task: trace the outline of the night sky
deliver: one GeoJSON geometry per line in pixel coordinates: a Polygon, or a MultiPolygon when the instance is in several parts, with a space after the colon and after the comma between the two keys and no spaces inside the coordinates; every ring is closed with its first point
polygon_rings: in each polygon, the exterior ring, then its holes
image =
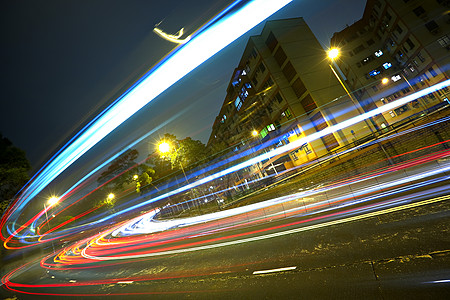
{"type": "MultiPolygon", "coordinates": [[[[1,49],[2,89],[0,116],[0,132],[25,151],[35,171],[66,141],[84,124],[93,118],[101,109],[111,102],[128,86],[173,48],[175,45],[158,37],[152,32],[154,25],[162,21],[159,27],[167,32],[176,33],[182,26],[189,35],[231,1],[191,0],[182,1],[176,0],[154,1],[148,0],[22,0],[3,2],[1,13],[2,45],[1,49]]],[[[240,59],[249,35],[259,34],[262,28],[262,24],[213,58],[153,103],[131,121],[143,125],[136,127],[136,134],[145,132],[171,116],[184,109],[184,113],[174,121],[162,128],[159,133],[172,132],[180,138],[187,136],[207,142],[213,122],[222,104],[231,74],[240,59]]],[[[361,18],[366,1],[356,0],[296,0],[270,19],[303,16],[323,46],[327,46],[333,33],[341,30],[361,18]]]]}

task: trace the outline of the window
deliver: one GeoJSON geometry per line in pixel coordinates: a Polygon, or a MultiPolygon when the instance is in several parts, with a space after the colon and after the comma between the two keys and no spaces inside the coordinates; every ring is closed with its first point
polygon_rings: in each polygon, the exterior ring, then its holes
{"type": "Polygon", "coordinates": [[[291,63],[292,62],[288,62],[282,70],[283,73],[288,81],[288,82],[292,81],[292,80],[295,76],[296,75],[296,71],[291,63]]]}
{"type": "Polygon", "coordinates": [[[305,153],[307,155],[313,152],[309,149],[309,148],[307,143],[303,144],[300,148],[301,151],[302,149],[305,153]]]}
{"type": "Polygon", "coordinates": [[[409,48],[409,50],[412,50],[415,46],[415,45],[411,40],[409,37],[406,41],[407,44],[409,48]]]}
{"type": "Polygon", "coordinates": [[[425,59],[420,51],[417,55],[417,56],[422,63],[423,61],[424,63],[425,59]]]}
{"type": "Polygon", "coordinates": [[[392,65],[390,62],[389,62],[387,62],[383,64],[384,69],[388,69],[393,66],[392,65]]]}
{"type": "Polygon", "coordinates": [[[265,83],[263,85],[262,90],[265,90],[274,85],[274,83],[271,77],[269,76],[265,83]]]}
{"type": "Polygon", "coordinates": [[[356,54],[364,50],[364,46],[362,44],[360,45],[354,49],[353,48],[353,53],[356,54]]]}
{"type": "Polygon", "coordinates": [[[440,45],[445,48],[449,47],[450,45],[450,37],[447,35],[445,35],[437,40],[440,45]]]}
{"type": "Polygon", "coordinates": [[[278,93],[274,96],[274,100],[275,99],[279,102],[277,103],[281,103],[283,100],[282,96],[278,93]]]}
{"type": "Polygon", "coordinates": [[[278,43],[276,38],[275,37],[272,32],[270,32],[266,41],[267,42],[265,42],[270,51],[273,52],[278,43]]]}
{"type": "Polygon", "coordinates": [[[379,57],[383,55],[383,54],[382,50],[379,50],[374,53],[376,57],[379,57]]]}
{"type": "Polygon", "coordinates": [[[425,14],[425,11],[423,7],[421,6],[416,7],[418,8],[413,9],[414,14],[419,17],[424,14],[425,14]]]}
{"type": "Polygon", "coordinates": [[[400,34],[404,31],[403,30],[397,23],[396,29],[395,27],[395,31],[399,34],[400,34]]]}
{"type": "Polygon", "coordinates": [[[399,75],[395,75],[391,77],[392,81],[395,82],[401,79],[401,76],[399,75]]]}
{"type": "Polygon", "coordinates": [[[385,16],[388,21],[389,21],[393,18],[392,17],[387,11],[385,16]]]}
{"type": "Polygon", "coordinates": [[[292,118],[292,114],[289,109],[288,107],[281,115],[284,117],[286,117],[288,120],[292,118]]]}
{"type": "Polygon", "coordinates": [[[239,96],[238,96],[235,101],[235,106],[238,111],[240,110],[238,109],[240,109],[242,105],[242,101],[239,96]]]}
{"type": "Polygon", "coordinates": [[[438,75],[434,69],[432,68],[434,67],[430,67],[428,70],[433,77],[436,77],[438,75]]]}
{"type": "Polygon", "coordinates": [[[274,57],[279,66],[281,67],[287,58],[286,54],[285,53],[281,47],[280,46],[276,52],[275,51],[274,57]]]}
{"type": "Polygon", "coordinates": [[[310,94],[308,94],[305,98],[301,100],[301,104],[307,114],[311,113],[313,110],[317,108],[317,106],[313,99],[312,98],[310,94]]]}
{"type": "Polygon", "coordinates": [[[406,104],[394,110],[397,116],[400,115],[409,110],[409,106],[406,104]]]}
{"type": "Polygon", "coordinates": [[[376,69],[371,71],[368,73],[369,76],[374,77],[380,74],[381,72],[380,70],[376,69]]]}
{"type": "Polygon", "coordinates": [[[369,46],[375,43],[373,39],[369,39],[367,42],[368,47],[369,46]]]}
{"type": "Polygon", "coordinates": [[[262,62],[257,66],[259,67],[257,67],[260,72],[263,73],[264,73],[265,69],[266,70],[265,66],[263,62],[262,62]]]}
{"type": "Polygon", "coordinates": [[[361,64],[364,65],[368,63],[374,59],[375,58],[371,55],[365,58],[361,61],[361,64]]]}
{"type": "Polygon", "coordinates": [[[271,124],[266,127],[269,132],[275,130],[275,127],[273,123],[271,124]]]}
{"type": "Polygon", "coordinates": [[[292,87],[294,91],[294,92],[298,98],[303,95],[306,91],[306,88],[300,78],[299,77],[293,82],[292,87]]]}
{"type": "MultiPolygon", "coordinates": [[[[325,121],[321,113],[319,112],[316,114],[311,118],[312,122],[317,130],[318,132],[324,129],[329,126],[328,125],[325,121]]],[[[331,133],[327,135],[326,135],[321,138],[327,150],[329,151],[335,148],[339,145],[336,139],[332,133],[331,133]]]]}
{"type": "Polygon", "coordinates": [[[438,32],[439,28],[438,24],[433,20],[434,21],[431,21],[425,24],[425,26],[428,30],[430,33],[435,34],[438,32]]]}
{"type": "Polygon", "coordinates": [[[226,118],[227,118],[225,114],[224,114],[220,122],[223,123],[225,122],[226,118]]]}

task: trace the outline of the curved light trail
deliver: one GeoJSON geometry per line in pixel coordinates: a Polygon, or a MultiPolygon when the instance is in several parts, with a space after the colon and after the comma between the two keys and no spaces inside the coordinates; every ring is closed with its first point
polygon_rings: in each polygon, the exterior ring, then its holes
{"type": "MultiPolygon", "coordinates": [[[[116,265],[128,262],[146,261],[159,257],[248,243],[360,220],[394,212],[450,200],[449,191],[450,150],[444,150],[358,176],[307,191],[297,192],[255,204],[194,217],[166,220],[156,219],[161,210],[154,209],[133,219],[110,225],[97,234],[68,246],[40,260],[15,269],[2,278],[2,282],[9,290],[38,295],[89,295],[77,292],[76,288],[109,284],[127,284],[137,281],[145,281],[162,279],[149,276],[123,277],[71,283],[75,291],[48,293],[35,292],[36,288],[63,288],[70,285],[61,283],[45,284],[35,284],[16,282],[18,275],[30,268],[42,267],[47,270],[82,270],[116,265]],[[346,190],[338,196],[329,196],[331,191],[346,190]],[[377,184],[365,184],[378,179],[377,184]],[[440,164],[435,162],[442,159],[447,160],[440,164]],[[434,186],[426,190],[420,190],[430,186],[434,186]],[[344,189],[354,187],[349,191],[344,189]],[[267,221],[279,222],[274,224],[267,221]]],[[[159,30],[158,34],[181,45],[156,66],[142,79],[93,120],[53,157],[22,191],[16,201],[1,219],[3,245],[10,249],[21,249],[67,237],[81,230],[82,226],[58,230],[77,219],[93,213],[97,208],[90,209],[51,229],[43,220],[53,206],[46,207],[23,224],[17,222],[26,207],[50,183],[79,158],[139,110],[192,70],[257,24],[290,2],[290,0],[273,1],[269,0],[237,1],[185,40],[179,40],[183,32],[171,36],[159,30]]],[[[89,224],[96,224],[110,220],[155,202],[200,186],[270,158],[287,152],[329,134],[353,125],[449,86],[449,79],[320,131],[222,170],[218,167],[238,159],[237,155],[230,160],[206,167],[190,175],[191,182],[174,189],[156,194],[152,191],[135,198],[135,204],[128,204],[118,212],[100,217],[89,224]],[[194,178],[199,174],[209,174],[199,180],[194,178]]],[[[94,174],[124,152],[127,148],[96,167],[62,194],[62,200],[67,199],[94,174]]],[[[216,269],[194,275],[181,273],[168,274],[167,278],[181,278],[215,274],[216,269]]],[[[138,143],[155,131],[153,130],[132,144],[138,143]]],[[[202,197],[215,196],[211,193],[202,197]]]]}
{"type": "Polygon", "coordinates": [[[151,70],[136,84],[93,120],[82,130],[46,164],[21,192],[14,205],[2,219],[0,224],[2,228],[7,223],[15,228],[9,229],[12,233],[9,238],[2,237],[6,245],[9,240],[41,216],[43,213],[24,225],[17,228],[15,222],[27,204],[35,197],[52,181],[85,153],[135,113],[195,68],[262,21],[292,1],[288,0],[273,1],[269,0],[259,0],[249,1],[237,0],[211,21],[201,28],[193,36],[188,43],[179,46],[158,65],[151,70]]]}

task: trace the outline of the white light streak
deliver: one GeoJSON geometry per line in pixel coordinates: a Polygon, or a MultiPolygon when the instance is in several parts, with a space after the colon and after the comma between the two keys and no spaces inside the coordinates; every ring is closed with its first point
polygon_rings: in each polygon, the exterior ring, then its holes
{"type": "Polygon", "coordinates": [[[50,162],[46,166],[34,179],[23,192],[17,206],[16,215],[20,215],[20,210],[46,187],[52,181],[84,154],[140,109],[198,66],[224,48],[246,32],[293,0],[253,0],[232,14],[221,19],[207,28],[178,49],[136,86],[127,93],[116,103],[107,110],[97,119],[93,122],[74,140],[50,162]]]}
{"type": "Polygon", "coordinates": [[[274,269],[266,270],[255,271],[252,273],[253,275],[262,274],[272,273],[277,272],[281,272],[285,271],[294,270],[298,267],[294,266],[291,266],[293,267],[287,267],[274,269]]]}

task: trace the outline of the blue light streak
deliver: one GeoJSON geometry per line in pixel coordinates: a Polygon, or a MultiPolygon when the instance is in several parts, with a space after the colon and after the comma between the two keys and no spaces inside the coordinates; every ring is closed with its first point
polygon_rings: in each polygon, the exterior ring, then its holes
{"type": "Polygon", "coordinates": [[[22,192],[15,206],[15,215],[20,214],[21,210],[51,182],[78,159],[135,113],[187,74],[249,30],[293,0],[255,0],[250,2],[242,1],[236,1],[198,31],[189,42],[178,47],[164,59],[131,88],[86,126],[47,163],[22,192]]]}

